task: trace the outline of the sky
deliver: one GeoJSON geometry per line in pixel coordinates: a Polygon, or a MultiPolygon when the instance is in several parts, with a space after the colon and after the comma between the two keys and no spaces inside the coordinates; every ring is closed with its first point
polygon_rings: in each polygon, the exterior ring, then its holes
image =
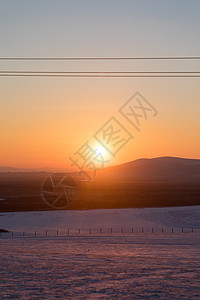
{"type": "MultiPolygon", "coordinates": [[[[112,117],[116,118],[134,138],[129,141],[114,155],[108,155],[109,164],[114,165],[146,157],[171,156],[199,158],[200,141],[199,137],[200,127],[199,117],[200,107],[200,78],[78,78],[0,77],[0,165],[28,168],[52,167],[57,168],[71,168],[71,162],[69,157],[76,156],[76,152],[87,142],[94,150],[99,144],[93,135],[112,117]],[[138,91],[159,112],[154,118],[151,113],[146,120],[142,120],[140,133],[118,112],[119,108],[138,91]]],[[[200,4],[198,0],[155,1],[151,0],[99,1],[63,1],[59,0],[27,1],[6,1],[0,0],[0,57],[133,57],[200,56],[200,20],[199,16],[200,4]]],[[[60,61],[0,61],[0,70],[67,71],[200,71],[200,61],[60,61]]]]}

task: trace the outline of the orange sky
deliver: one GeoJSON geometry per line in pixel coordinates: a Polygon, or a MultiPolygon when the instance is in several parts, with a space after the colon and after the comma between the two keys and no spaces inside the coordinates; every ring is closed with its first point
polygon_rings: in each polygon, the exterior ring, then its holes
{"type": "MultiPolygon", "coordinates": [[[[68,157],[73,155],[87,140],[92,142],[93,148],[97,147],[92,136],[111,116],[118,118],[118,109],[138,90],[158,111],[156,118],[150,118],[143,124],[140,133],[135,130],[123,119],[123,124],[135,137],[113,157],[109,158],[111,164],[118,164],[144,157],[173,156],[199,158],[200,141],[199,137],[200,127],[199,117],[200,107],[200,99],[199,78],[103,78],[39,78],[28,77],[8,78],[0,76],[0,165],[19,167],[43,167],[70,168],[70,162],[68,157]]],[[[0,57],[143,57],[198,56],[200,52],[200,41],[199,37],[200,21],[199,15],[200,1],[178,1],[125,1],[107,0],[97,1],[52,1],[48,0],[31,2],[22,1],[4,1],[1,6],[0,15],[0,34],[1,38],[0,57]]],[[[145,61],[64,61],[0,61],[0,70],[59,71],[199,71],[199,61],[145,61]]]]}
{"type": "Polygon", "coordinates": [[[199,158],[200,141],[199,136],[200,126],[199,119],[200,103],[199,105],[200,93],[197,89],[198,79],[66,79],[17,79],[4,78],[1,92],[1,98],[3,102],[1,106],[1,165],[20,167],[59,167],[64,168],[70,166],[69,156],[71,156],[88,140],[94,148],[99,144],[94,140],[93,135],[109,118],[113,116],[120,119],[122,123],[134,138],[117,153],[115,157],[110,157],[110,164],[117,164],[143,157],[172,156],[199,158]],[[126,120],[121,120],[118,110],[137,90],[158,110],[158,114],[155,118],[151,117],[143,123],[139,134],[126,120]]]}

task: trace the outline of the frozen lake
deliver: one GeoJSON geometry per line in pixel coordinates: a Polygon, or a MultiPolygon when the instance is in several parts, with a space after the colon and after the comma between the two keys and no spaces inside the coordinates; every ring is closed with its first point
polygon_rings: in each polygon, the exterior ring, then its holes
{"type": "Polygon", "coordinates": [[[109,210],[36,212],[12,213],[0,214],[0,227],[20,232],[24,230],[30,233],[24,236],[4,234],[0,239],[0,299],[200,299],[200,293],[200,207],[194,207],[137,209],[109,210]],[[47,230],[51,233],[47,238],[44,234],[36,236],[30,234],[35,230],[41,233],[47,230]],[[92,227],[95,233],[89,234],[88,227],[92,227]],[[81,228],[83,234],[77,234],[77,228],[81,228]],[[55,229],[59,229],[59,236],[54,235],[55,229]],[[133,234],[129,231],[132,226],[136,230],[133,234]],[[101,226],[104,230],[101,235],[98,230],[101,226]],[[70,235],[66,234],[66,229],[70,227],[70,235]],[[151,227],[155,227],[155,233],[150,232],[151,227]],[[108,229],[112,227],[114,232],[111,234],[108,229]],[[120,227],[124,227],[124,233],[120,232],[120,227]],[[141,227],[145,228],[144,234],[140,231],[141,227]],[[165,228],[164,233],[160,231],[160,227],[165,228]],[[184,226],[184,233],[180,231],[184,226]],[[195,229],[192,234],[191,228],[195,229]],[[171,232],[171,227],[175,229],[171,232]]]}

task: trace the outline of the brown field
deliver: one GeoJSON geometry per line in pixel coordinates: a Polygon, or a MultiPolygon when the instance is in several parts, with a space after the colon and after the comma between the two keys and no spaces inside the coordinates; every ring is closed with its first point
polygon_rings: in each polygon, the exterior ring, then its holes
{"type": "MultiPolygon", "coordinates": [[[[175,183],[163,181],[129,181],[131,182],[113,181],[105,182],[101,180],[88,182],[78,182],[78,193],[76,199],[67,209],[87,209],[110,208],[158,207],[173,206],[200,205],[200,186],[195,183],[175,183]]],[[[0,202],[0,211],[21,211],[44,210],[48,210],[50,209],[43,201],[41,197],[41,187],[43,180],[49,175],[43,172],[33,173],[12,173],[0,173],[0,198],[5,200],[0,202]]]]}

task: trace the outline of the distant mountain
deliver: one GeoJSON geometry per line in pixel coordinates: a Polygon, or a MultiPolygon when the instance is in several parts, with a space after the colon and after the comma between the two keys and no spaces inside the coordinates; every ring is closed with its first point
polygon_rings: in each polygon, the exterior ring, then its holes
{"type": "Polygon", "coordinates": [[[26,172],[28,169],[17,168],[13,167],[4,166],[0,166],[0,172],[26,172]]]}
{"type": "Polygon", "coordinates": [[[99,177],[110,179],[113,178],[127,181],[140,180],[156,181],[161,180],[173,182],[194,181],[200,183],[200,159],[189,159],[173,157],[157,157],[159,158],[147,159],[140,159],[116,166],[107,168],[99,172],[99,177]]]}
{"type": "Polygon", "coordinates": [[[67,172],[67,170],[63,168],[64,169],[58,168],[52,168],[48,167],[40,168],[20,168],[4,166],[0,166],[0,173],[7,172],[53,172],[51,173],[58,172],[63,172],[63,173],[67,172]]]}
{"type": "MultiPolygon", "coordinates": [[[[106,168],[96,173],[98,174],[97,179],[103,179],[108,180],[117,179],[125,181],[160,181],[181,182],[185,181],[194,182],[200,182],[200,159],[190,159],[174,157],[159,157],[150,159],[144,158],[133,161],[123,164],[111,167],[106,168]]],[[[0,173],[7,172],[50,172],[54,173],[59,172],[65,173],[69,171],[67,169],[45,168],[30,169],[10,167],[4,166],[0,166],[0,173]]]]}

